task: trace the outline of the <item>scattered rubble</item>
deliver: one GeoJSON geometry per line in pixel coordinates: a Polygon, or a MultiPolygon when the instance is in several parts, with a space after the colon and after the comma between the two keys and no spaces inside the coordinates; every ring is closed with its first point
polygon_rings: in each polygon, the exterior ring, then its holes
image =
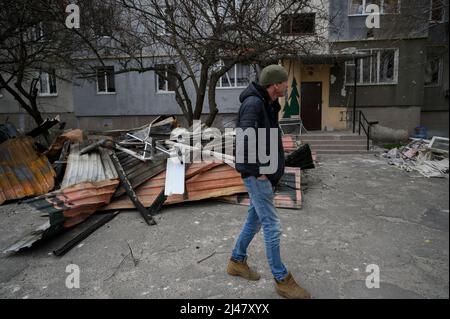
{"type": "MultiPolygon", "coordinates": [[[[160,116],[150,123],[139,128],[88,133],[78,129],[62,131],[62,126],[51,134],[56,137],[47,149],[43,150],[36,138],[52,129],[59,121],[58,117],[47,121],[27,134],[21,134],[9,123],[0,126],[0,205],[3,201],[29,197],[22,202],[33,207],[42,214],[32,230],[26,229],[13,244],[6,248],[4,252],[16,252],[37,242],[83,223],[95,213],[103,213],[103,217],[95,222],[54,252],[57,256],[63,255],[96,230],[126,209],[137,209],[149,226],[157,223],[153,218],[165,205],[207,199],[249,206],[250,200],[240,175],[234,168],[234,157],[228,151],[234,149],[234,132],[230,135],[225,134],[213,148],[201,148],[201,154],[208,157],[210,161],[185,161],[187,156],[194,160],[194,151],[198,150],[198,144],[193,143],[206,127],[195,128],[181,139],[171,139],[171,132],[180,126],[174,117],[160,116]]],[[[294,135],[283,135],[282,140],[286,155],[286,171],[275,192],[275,206],[283,208],[300,209],[302,200],[300,174],[301,170],[314,168],[315,155],[307,144],[299,147],[294,135]]]]}
{"type": "Polygon", "coordinates": [[[448,177],[449,171],[449,160],[448,155],[449,145],[448,147],[449,140],[448,138],[434,137],[431,141],[422,139],[412,139],[412,141],[405,146],[398,148],[394,148],[381,155],[384,158],[388,159],[388,164],[396,166],[409,172],[416,171],[426,177],[448,177]]]}

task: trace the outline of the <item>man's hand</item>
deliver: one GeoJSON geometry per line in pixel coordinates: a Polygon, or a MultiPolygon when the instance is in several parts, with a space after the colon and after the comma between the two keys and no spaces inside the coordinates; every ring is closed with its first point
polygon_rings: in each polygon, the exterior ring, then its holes
{"type": "Polygon", "coordinates": [[[259,180],[267,180],[267,176],[266,175],[262,175],[256,178],[259,180]]]}

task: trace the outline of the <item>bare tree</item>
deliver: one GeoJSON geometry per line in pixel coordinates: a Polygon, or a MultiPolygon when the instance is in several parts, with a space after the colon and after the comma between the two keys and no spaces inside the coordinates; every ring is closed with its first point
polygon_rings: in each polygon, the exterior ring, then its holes
{"type": "MultiPolygon", "coordinates": [[[[286,29],[286,21],[295,14],[302,12],[314,13],[317,21],[327,21],[327,11],[322,1],[299,0],[126,0],[118,0],[122,5],[130,25],[130,33],[118,40],[127,57],[122,60],[124,67],[119,72],[127,72],[132,71],[143,72],[151,70],[155,71],[162,77],[172,76],[176,78],[175,98],[189,124],[202,115],[205,102],[209,105],[209,114],[205,125],[211,126],[218,111],[216,100],[216,87],[219,79],[237,63],[264,65],[277,60],[282,56],[307,54],[322,47],[325,40],[326,24],[316,24],[315,34],[306,34],[288,35],[286,29]],[[162,69],[157,67],[162,62],[176,66],[162,69]],[[192,85],[195,92],[194,96],[190,96],[187,85],[192,85]]],[[[297,18],[296,23],[303,22],[297,18]]]]}
{"type": "MultiPolygon", "coordinates": [[[[74,73],[85,74],[93,70],[78,57],[88,54],[95,57],[101,61],[101,57],[107,47],[100,42],[102,36],[96,31],[103,21],[96,21],[99,12],[103,12],[105,7],[105,1],[77,1],[81,8],[83,24],[80,29],[66,27],[66,8],[70,1],[52,0],[0,0],[0,72],[0,87],[13,96],[18,103],[34,120],[39,125],[43,120],[37,101],[40,85],[41,76],[43,72],[54,75],[47,81],[53,81],[55,76],[63,80],[70,81],[74,73]],[[55,69],[63,72],[53,73],[55,69]]],[[[48,135],[44,134],[48,142],[48,135]]],[[[108,26],[113,22],[108,21],[108,26]]]]}

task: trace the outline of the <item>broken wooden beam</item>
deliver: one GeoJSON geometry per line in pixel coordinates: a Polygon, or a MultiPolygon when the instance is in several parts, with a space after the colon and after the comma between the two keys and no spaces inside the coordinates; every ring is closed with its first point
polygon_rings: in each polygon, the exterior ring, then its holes
{"type": "Polygon", "coordinates": [[[153,217],[140,201],[135,192],[130,182],[127,177],[125,172],[121,165],[119,160],[117,156],[114,151],[110,151],[109,154],[119,176],[120,182],[121,180],[121,185],[124,189],[130,200],[131,200],[135,207],[140,213],[148,225],[156,225],[156,222],[153,217]]]}

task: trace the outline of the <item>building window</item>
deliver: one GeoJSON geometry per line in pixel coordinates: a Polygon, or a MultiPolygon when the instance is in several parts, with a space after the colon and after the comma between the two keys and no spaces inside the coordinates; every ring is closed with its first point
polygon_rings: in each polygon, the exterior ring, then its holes
{"type": "MultiPolygon", "coordinates": [[[[366,52],[371,53],[371,56],[362,59],[358,59],[356,67],[357,67],[356,76],[357,74],[357,84],[363,85],[380,84],[397,84],[398,78],[398,49],[373,49],[371,50],[362,50],[359,52],[366,52]]],[[[354,84],[355,65],[353,61],[351,62],[346,62],[345,68],[346,76],[346,84],[350,85],[354,84]]]]}
{"type": "Polygon", "coordinates": [[[297,14],[288,14],[282,15],[282,33],[286,35],[296,35],[315,34],[315,19],[316,13],[299,13],[297,14]]]}
{"type": "Polygon", "coordinates": [[[217,88],[243,88],[247,87],[250,83],[251,73],[251,69],[250,65],[239,64],[235,64],[232,68],[221,77],[217,83],[217,88]]]}
{"type": "Polygon", "coordinates": [[[349,15],[369,15],[366,11],[367,6],[372,4],[377,5],[380,9],[380,14],[400,14],[400,0],[349,0],[349,15]]]}
{"type": "Polygon", "coordinates": [[[47,72],[41,71],[39,74],[38,92],[40,96],[46,96],[57,95],[56,78],[56,74],[54,69],[47,72]]]}
{"type": "Polygon", "coordinates": [[[428,53],[427,56],[427,60],[425,66],[425,86],[430,87],[435,86],[439,86],[441,82],[441,77],[442,61],[441,57],[428,53]]]}
{"type": "Polygon", "coordinates": [[[98,67],[97,70],[97,92],[100,93],[116,93],[115,84],[114,66],[106,66],[104,67],[98,67]]]}
{"type": "Polygon", "coordinates": [[[167,22],[170,21],[169,11],[166,7],[161,7],[157,9],[161,11],[160,12],[156,12],[155,15],[161,17],[157,19],[156,18],[154,23],[155,29],[157,35],[162,36],[169,34],[170,32],[169,26],[167,22]]]}
{"type": "Polygon", "coordinates": [[[443,0],[431,0],[430,17],[430,21],[433,22],[443,22],[444,16],[444,5],[443,0]]]}
{"type": "Polygon", "coordinates": [[[157,88],[158,92],[173,92],[176,90],[177,84],[176,86],[177,81],[175,75],[176,69],[175,65],[169,64],[165,65],[158,65],[155,67],[159,70],[156,72],[157,88]]]}

